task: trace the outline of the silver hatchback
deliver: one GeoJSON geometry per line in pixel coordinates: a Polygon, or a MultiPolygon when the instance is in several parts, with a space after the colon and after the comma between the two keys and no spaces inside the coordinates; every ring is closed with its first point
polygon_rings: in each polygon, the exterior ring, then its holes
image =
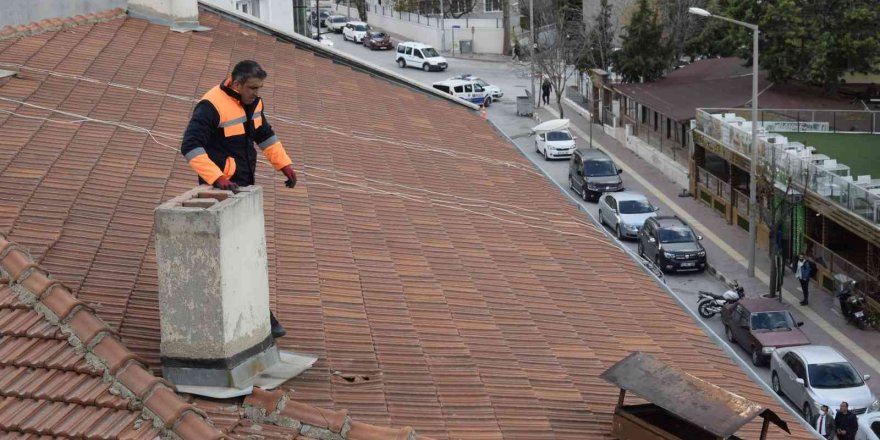
{"type": "Polygon", "coordinates": [[[850,411],[857,415],[872,411],[880,410],[880,404],[865,383],[871,376],[862,374],[842,355],[833,348],[826,346],[809,345],[779,349],[773,352],[770,363],[772,387],[777,394],[784,395],[796,406],[800,408],[806,420],[811,421],[814,414],[818,413],[820,406],[825,405],[836,409],[842,401],[848,402],[850,411]]]}

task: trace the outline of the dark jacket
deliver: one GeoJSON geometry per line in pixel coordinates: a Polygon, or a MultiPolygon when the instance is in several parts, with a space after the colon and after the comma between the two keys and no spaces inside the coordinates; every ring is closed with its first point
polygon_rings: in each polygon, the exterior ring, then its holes
{"type": "MultiPolygon", "coordinates": [[[[834,417],[830,413],[826,415],[824,422],[826,435],[825,434],[825,438],[828,439],[834,438],[836,431],[836,426],[834,421],[834,417]]],[[[811,426],[818,431],[819,430],[817,424],[819,418],[821,414],[813,415],[813,419],[811,421],[811,426]]]]}
{"type": "Polygon", "coordinates": [[[544,81],[541,86],[542,92],[544,94],[549,94],[552,88],[552,84],[548,81],[544,81]]]}
{"type": "MultiPolygon", "coordinates": [[[[244,134],[226,138],[223,133],[223,129],[219,128],[220,122],[220,114],[208,100],[202,100],[197,104],[185,132],[181,147],[181,153],[185,156],[191,151],[200,147],[204,149],[211,160],[223,171],[227,157],[235,158],[236,171],[230,180],[240,186],[254,185],[257,156],[255,145],[273,137],[275,133],[265,117],[265,111],[261,112],[263,123],[259,128],[254,129],[253,114],[261,98],[257,98],[252,104],[243,107],[247,117],[244,134]]],[[[223,83],[220,87],[224,92],[240,102],[241,96],[223,83]]],[[[202,178],[198,178],[200,184],[205,183],[202,178]]]]}
{"type": "Polygon", "coordinates": [[[856,415],[851,412],[843,413],[838,411],[834,419],[836,429],[841,429],[846,431],[846,435],[837,435],[838,440],[853,440],[858,429],[858,424],[856,415]]]}

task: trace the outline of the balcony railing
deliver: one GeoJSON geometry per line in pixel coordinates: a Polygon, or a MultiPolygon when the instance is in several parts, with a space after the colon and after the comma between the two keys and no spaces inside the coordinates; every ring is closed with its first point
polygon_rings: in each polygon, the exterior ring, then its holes
{"type": "MultiPolygon", "coordinates": [[[[758,167],[769,167],[775,154],[776,181],[785,185],[790,177],[797,188],[804,188],[834,203],[873,224],[880,224],[880,180],[872,181],[854,181],[851,176],[839,175],[835,172],[820,168],[810,159],[792,154],[788,152],[793,147],[793,143],[781,144],[771,142],[765,133],[758,141],[758,167]]],[[[698,109],[697,114],[697,129],[718,142],[746,156],[751,158],[751,138],[750,125],[735,121],[725,121],[712,115],[719,114],[741,116],[742,109],[732,110],[714,110],[698,109]]],[[[770,121],[764,120],[763,127],[788,131],[801,130],[820,131],[834,126],[822,121],[770,121]]],[[[865,118],[878,118],[875,112],[846,112],[846,114],[869,113],[859,120],[865,125],[865,118]]],[[[781,111],[764,111],[765,117],[769,114],[785,114],[781,111]]]]}
{"type": "Polygon", "coordinates": [[[872,276],[860,268],[855,264],[849,261],[815,240],[805,235],[803,237],[806,244],[806,254],[814,261],[822,266],[833,274],[843,274],[848,276],[856,281],[855,290],[876,300],[880,300],[880,280],[872,276]]]}

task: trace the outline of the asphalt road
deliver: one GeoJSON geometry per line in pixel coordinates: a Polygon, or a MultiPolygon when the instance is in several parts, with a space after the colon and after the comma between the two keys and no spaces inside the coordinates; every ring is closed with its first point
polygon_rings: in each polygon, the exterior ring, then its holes
{"type": "MultiPolygon", "coordinates": [[[[525,90],[530,88],[529,66],[523,63],[478,61],[466,59],[448,58],[449,66],[445,72],[425,72],[412,68],[400,69],[395,65],[395,50],[373,51],[360,45],[343,40],[341,34],[330,34],[335,48],[371,63],[390,69],[397,69],[402,75],[426,85],[462,74],[473,74],[502,89],[505,97],[489,106],[488,116],[515,144],[523,154],[527,157],[564,191],[574,195],[568,188],[568,160],[545,161],[534,149],[534,141],[528,130],[537,123],[533,119],[516,116],[516,95],[523,95],[525,90]]],[[[702,290],[720,293],[729,288],[712,275],[705,273],[666,274],[665,283],[682,303],[693,312],[695,319],[701,320],[696,311],[698,292],[702,290]]],[[[814,344],[831,345],[846,353],[825,331],[807,323],[802,329],[814,344]]],[[[734,344],[733,351],[769,386],[770,376],[769,367],[752,367],[749,353],[734,344]]],[[[716,316],[705,321],[710,330],[726,343],[720,317],[716,316]]],[[[578,198],[572,203],[579,203],[597,226],[597,204],[585,202],[578,198]]],[[[644,187],[624,173],[622,177],[627,190],[650,194],[644,187]]],[[[853,356],[848,356],[862,372],[880,378],[880,372],[872,370],[853,356]]],[[[577,147],[589,147],[589,134],[575,131],[577,147]]],[[[649,196],[649,200],[660,209],[659,214],[673,215],[676,211],[649,196]]],[[[638,259],[635,241],[625,241],[619,244],[629,250],[633,258],[638,259]]],[[[880,379],[867,382],[875,395],[880,395],[880,379]]],[[[798,321],[805,320],[794,307],[792,312],[798,321]]],[[[746,292],[746,296],[757,296],[766,292],[746,292]]],[[[610,238],[614,234],[606,228],[610,238]]],[[[712,259],[711,252],[708,256],[710,263],[712,259]]],[[[602,129],[595,125],[594,130],[602,129]]]]}

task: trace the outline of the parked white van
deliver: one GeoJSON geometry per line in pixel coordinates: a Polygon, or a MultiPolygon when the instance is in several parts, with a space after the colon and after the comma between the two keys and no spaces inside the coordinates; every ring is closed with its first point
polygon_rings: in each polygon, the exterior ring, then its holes
{"type": "Polygon", "coordinates": [[[492,100],[490,92],[482,87],[477,81],[472,80],[451,79],[432,83],[433,88],[469,102],[487,107],[491,104],[492,100]]]}
{"type": "Polygon", "coordinates": [[[434,48],[426,44],[414,42],[400,42],[397,47],[396,61],[399,67],[403,68],[409,66],[427,71],[435,70],[444,71],[448,66],[447,60],[444,57],[440,56],[434,48]]]}

